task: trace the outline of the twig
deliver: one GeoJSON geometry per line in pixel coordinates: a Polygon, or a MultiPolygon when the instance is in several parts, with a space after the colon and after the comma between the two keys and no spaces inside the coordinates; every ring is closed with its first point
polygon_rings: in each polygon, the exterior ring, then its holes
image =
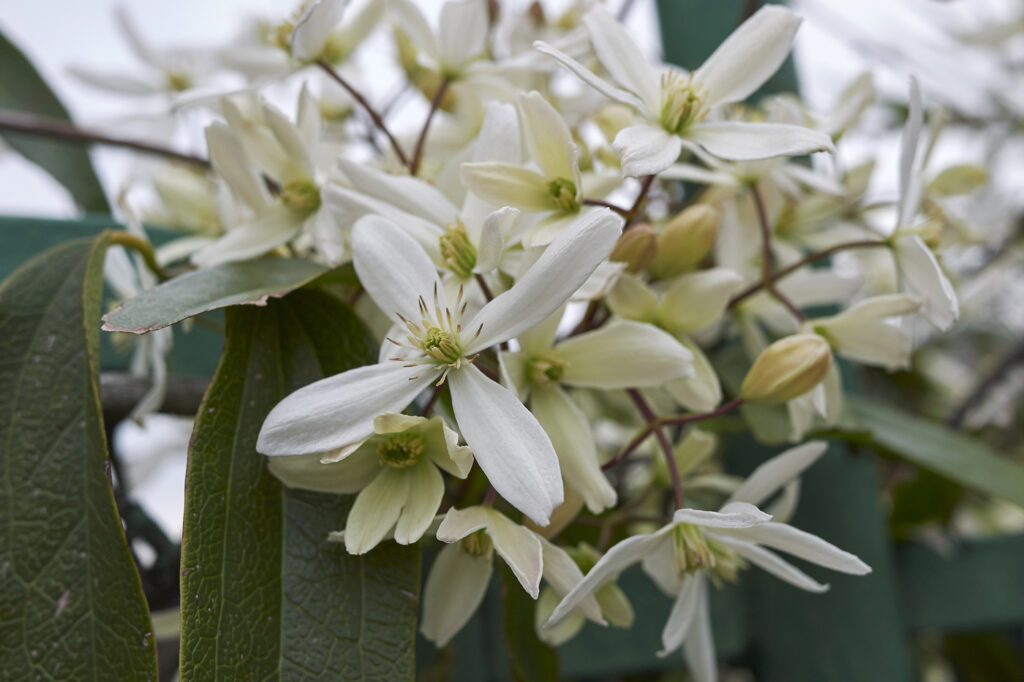
{"type": "Polygon", "coordinates": [[[657,175],[652,174],[643,177],[640,191],[631,207],[625,216],[626,224],[623,229],[623,231],[630,229],[631,225],[639,215],[645,201],[657,175]]]}
{"type": "Polygon", "coordinates": [[[948,425],[958,429],[963,423],[971,409],[978,405],[996,385],[1006,379],[1007,372],[1016,365],[1024,362],[1024,340],[1010,348],[995,368],[990,371],[974,388],[950,415],[947,421],[948,425]]]}
{"type": "Polygon", "coordinates": [[[210,165],[207,159],[145,142],[118,138],[94,131],[80,128],[64,122],[0,108],[0,131],[13,132],[44,137],[49,137],[79,142],[132,149],[139,152],[161,156],[206,168],[210,165]]]}
{"type": "Polygon", "coordinates": [[[358,102],[371,118],[377,128],[383,132],[388,139],[399,161],[404,165],[409,166],[409,161],[399,144],[392,134],[381,116],[361,93],[356,90],[336,71],[325,61],[321,60],[316,63],[333,79],[340,85],[358,102]]]}
{"type": "Polygon", "coordinates": [[[448,79],[443,79],[430,103],[430,108],[416,143],[414,150],[413,156],[409,164],[409,169],[410,175],[417,175],[421,161],[428,132],[433,118],[439,108],[442,101],[448,89],[449,83],[448,79]]]}
{"type": "Polygon", "coordinates": [[[641,415],[649,425],[654,423],[653,430],[665,457],[673,484],[674,500],[677,509],[683,508],[684,502],[681,477],[672,447],[663,431],[658,424],[658,418],[637,389],[628,389],[627,393],[636,406],[641,415]]]}
{"type": "Polygon", "coordinates": [[[433,391],[420,412],[420,416],[427,416],[432,409],[437,400],[442,389],[442,385],[435,385],[433,391]]]}
{"type": "MultiPolygon", "coordinates": [[[[147,378],[119,372],[103,372],[100,376],[100,393],[105,422],[116,423],[126,418],[152,386],[152,381],[147,378]]],[[[208,379],[190,376],[172,375],[168,379],[163,402],[156,411],[162,413],[195,417],[209,383],[208,379]]]]}
{"type": "Polygon", "coordinates": [[[164,280],[168,279],[167,275],[157,261],[155,251],[151,243],[135,235],[125,231],[115,231],[110,233],[110,237],[111,243],[132,249],[141,255],[146,265],[159,279],[164,280]]]}
{"type": "Polygon", "coordinates": [[[771,229],[764,204],[756,185],[750,185],[751,195],[756,209],[761,235],[762,259],[762,278],[765,288],[785,307],[789,310],[792,315],[802,322],[807,318],[798,307],[776,288],[774,281],[773,266],[773,257],[771,245],[771,229]]]}
{"type": "Polygon", "coordinates": [[[490,302],[494,297],[482,274],[479,273],[475,274],[475,279],[487,301],[490,302]]]}

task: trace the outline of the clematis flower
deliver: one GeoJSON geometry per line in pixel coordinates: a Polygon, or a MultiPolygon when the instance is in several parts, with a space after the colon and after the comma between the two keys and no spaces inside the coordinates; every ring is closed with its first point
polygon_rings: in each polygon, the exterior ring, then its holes
{"type": "Polygon", "coordinates": [[[794,486],[798,476],[825,452],[825,443],[812,442],[789,450],[765,462],[735,491],[718,512],[689,509],[676,510],[671,523],[653,533],[633,536],[612,547],[556,608],[547,624],[551,628],[570,615],[580,601],[611,581],[631,565],[642,562],[644,570],[666,594],[676,598],[662,635],[663,648],[658,655],[665,656],[682,646],[693,676],[700,682],[713,682],[718,676],[707,601],[708,582],[733,581],[748,562],[801,589],[820,593],[829,589],[770,550],[777,549],[827,568],[854,575],[864,575],[872,570],[862,560],[815,536],[778,522],[756,507],[781,489],[794,486]]]}
{"type": "Polygon", "coordinates": [[[784,62],[801,19],[791,11],[777,6],[765,6],[734,31],[699,69],[690,74],[649,64],[626,30],[600,5],[589,11],[583,20],[598,58],[615,83],[605,81],[570,56],[541,41],[533,44],[604,96],[633,108],[644,121],[619,131],[612,146],[621,159],[623,176],[640,176],[658,173],[674,164],[684,146],[699,145],[713,155],[730,160],[749,161],[779,156],[795,156],[821,151],[835,151],[830,137],[819,132],[797,125],[707,120],[720,105],[741,101],[757,90],[784,62]]]}
{"type": "Polygon", "coordinates": [[[909,366],[913,340],[907,328],[887,321],[913,313],[920,309],[922,301],[916,297],[903,294],[891,294],[869,298],[859,302],[837,315],[810,320],[803,327],[824,337],[837,353],[860,363],[891,369],[905,368],[909,366]]]}
{"type": "MultiPolygon", "coordinates": [[[[437,555],[424,589],[421,632],[438,647],[444,646],[469,620],[482,601],[493,571],[493,554],[495,550],[508,565],[526,592],[534,599],[538,598],[542,578],[559,593],[566,594],[583,578],[582,571],[565,551],[532,531],[515,523],[493,508],[478,506],[459,510],[450,508],[437,530],[437,539],[449,544],[437,555]]],[[[595,597],[589,596],[580,600],[577,612],[599,624],[606,624],[595,597]]]]}
{"type": "Polygon", "coordinates": [[[404,409],[427,385],[448,381],[458,427],[495,490],[538,524],[547,525],[552,510],[564,500],[557,458],[546,432],[512,392],[487,378],[473,363],[478,352],[518,335],[545,319],[568,299],[612,249],[621,229],[621,220],[609,211],[599,211],[582,218],[550,245],[531,268],[510,289],[492,300],[470,318],[463,321],[464,305],[460,299],[450,305],[433,264],[420,246],[399,227],[375,215],[358,220],[352,231],[353,260],[359,279],[378,307],[407,328],[407,337],[385,352],[379,364],[357,368],[313,383],[284,398],[269,414],[258,437],[257,450],[267,455],[294,455],[333,450],[361,441],[373,433],[373,419],[381,413],[404,409]]]}
{"type": "Polygon", "coordinates": [[[400,544],[410,544],[419,540],[430,526],[442,500],[445,486],[439,468],[459,478],[466,478],[472,465],[472,454],[468,447],[458,445],[458,436],[440,417],[426,418],[386,412],[373,420],[374,435],[356,447],[322,456],[318,453],[293,457],[276,457],[269,460],[269,470],[287,486],[317,491],[344,494],[358,493],[347,519],[343,536],[347,551],[352,554],[363,554],[374,548],[393,530],[393,538],[400,544]]]}

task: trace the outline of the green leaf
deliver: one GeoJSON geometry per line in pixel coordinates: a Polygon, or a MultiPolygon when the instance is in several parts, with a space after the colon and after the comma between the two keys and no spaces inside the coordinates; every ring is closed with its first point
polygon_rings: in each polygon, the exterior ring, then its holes
{"type": "MultiPolygon", "coordinates": [[[[86,147],[81,144],[16,133],[6,132],[3,136],[8,145],[42,168],[67,189],[77,204],[85,211],[110,213],[110,206],[92,164],[86,147]]],[[[66,122],[71,122],[68,112],[24,54],[0,32],[0,108],[10,109],[66,122]]]]}
{"type": "Polygon", "coordinates": [[[125,302],[104,316],[103,330],[141,334],[168,326],[174,323],[210,310],[243,304],[264,306],[270,298],[278,298],[318,277],[326,271],[324,267],[304,260],[292,259],[266,258],[252,261],[224,264],[211,268],[195,270],[168,281],[125,302]]]}
{"type": "Polygon", "coordinates": [[[531,682],[537,680],[558,680],[558,655],[556,650],[541,642],[537,636],[534,625],[534,611],[536,603],[524,590],[512,572],[506,565],[502,564],[501,575],[501,590],[504,609],[504,633],[509,662],[509,669],[513,680],[517,682],[531,682]]]}
{"type": "Polygon", "coordinates": [[[849,401],[853,414],[863,426],[871,431],[874,444],[904,459],[962,484],[1002,498],[1024,507],[1024,466],[998,454],[979,441],[947,427],[906,414],[890,406],[854,398],[849,401]]]}
{"type": "Polygon", "coordinates": [[[320,291],[301,290],[261,307],[233,307],[226,310],[227,336],[224,355],[199,413],[189,454],[182,563],[182,680],[410,680],[414,672],[414,643],[420,579],[420,549],[386,543],[363,557],[348,556],[341,544],[325,542],[329,531],[342,529],[352,498],[287,490],[267,471],[265,458],[254,450],[258,432],[269,409],[290,392],[317,379],[375,360],[374,345],[365,328],[346,305],[320,291]]]}
{"type": "Polygon", "coordinates": [[[0,532],[0,654],[5,679],[94,680],[156,680],[155,640],[140,582],[125,540],[107,473],[106,445],[98,393],[98,330],[104,256],[109,240],[108,233],[65,243],[31,259],[0,286],[0,464],[3,470],[0,503],[5,519],[0,532]]]}

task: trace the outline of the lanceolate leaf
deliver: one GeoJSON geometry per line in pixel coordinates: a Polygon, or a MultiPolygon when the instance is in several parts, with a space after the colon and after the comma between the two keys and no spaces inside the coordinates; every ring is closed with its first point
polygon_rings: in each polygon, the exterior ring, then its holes
{"type": "Polygon", "coordinates": [[[363,557],[348,556],[343,545],[325,542],[329,531],[343,529],[351,498],[285,490],[267,471],[265,458],[255,452],[256,435],[267,412],[289,392],[321,377],[375,360],[374,346],[362,324],[345,305],[323,292],[301,290],[261,307],[229,307],[225,353],[199,413],[189,456],[182,567],[182,677],[183,681],[242,680],[410,680],[414,671],[413,648],[420,579],[419,549],[386,543],[363,557]]]}
{"type": "Polygon", "coordinates": [[[98,394],[98,343],[103,261],[109,238],[106,232],[98,237],[68,242],[32,259],[0,285],[0,468],[0,506],[4,519],[0,532],[0,655],[4,679],[89,680],[156,680],[155,640],[140,582],[125,541],[108,478],[105,440],[98,394]]]}
{"type": "MultiPolygon", "coordinates": [[[[79,206],[86,211],[110,213],[110,207],[90,159],[87,148],[81,144],[67,142],[15,133],[4,133],[3,136],[8,145],[45,170],[67,189],[79,206]]],[[[63,121],[71,122],[68,112],[25,56],[4,35],[0,33],[0,107],[63,121]]]]}
{"type": "Polygon", "coordinates": [[[267,258],[251,261],[224,264],[211,268],[196,270],[177,277],[131,299],[104,316],[103,330],[126,332],[141,334],[168,326],[183,319],[211,310],[239,304],[265,305],[270,298],[281,297],[326,272],[325,267],[307,261],[294,259],[267,258]]]}
{"type": "Polygon", "coordinates": [[[850,403],[853,413],[864,428],[870,431],[873,443],[923,468],[933,471],[962,484],[1008,500],[1024,507],[1024,466],[999,455],[977,440],[949,428],[901,412],[887,405],[880,405],[857,399],[851,399],[850,403]]]}

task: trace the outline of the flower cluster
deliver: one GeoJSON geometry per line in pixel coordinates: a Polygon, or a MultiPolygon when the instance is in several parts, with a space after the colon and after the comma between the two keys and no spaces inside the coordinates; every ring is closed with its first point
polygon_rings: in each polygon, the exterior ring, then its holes
{"type": "MultiPolygon", "coordinates": [[[[286,397],[266,417],[256,446],[285,485],[357,496],[345,526],[330,537],[360,555],[387,541],[444,543],[427,579],[422,618],[423,635],[443,646],[461,629],[484,597],[496,551],[537,604],[537,633],[554,645],[574,635],[585,620],[622,627],[634,621],[633,611],[614,579],[635,562],[675,601],[662,637],[662,655],[682,648],[696,680],[717,678],[707,605],[709,587],[738,579],[752,565],[813,593],[828,589],[777,554],[775,549],[833,570],[858,576],[871,570],[857,557],[787,524],[797,501],[799,476],[827,450],[806,434],[838,422],[844,405],[837,359],[890,369],[906,367],[925,323],[947,331],[958,318],[957,297],[935,251],[943,228],[922,205],[922,96],[912,81],[899,166],[899,200],[881,207],[865,198],[869,169],[842,167],[842,139],[874,97],[869,78],[856,81],[830,112],[811,112],[789,97],[744,104],[786,60],[801,19],[788,9],[770,4],[746,20],[692,73],[650,60],[602,3],[583,3],[561,18],[549,17],[536,2],[527,13],[496,17],[484,0],[447,0],[436,23],[406,0],[350,8],[344,0],[319,0],[207,59],[246,79],[246,87],[219,98],[190,90],[194,79],[167,75],[179,107],[211,107],[219,118],[205,130],[212,173],[198,177],[173,168],[153,177],[158,214],[196,233],[160,249],[162,260],[202,268],[283,255],[353,269],[360,285],[356,308],[381,341],[378,361],[310,384],[286,397]],[[767,406],[788,420],[792,448],[765,462],[746,480],[721,474],[716,437],[700,424],[745,405],[767,406]],[[402,102],[418,101],[405,123],[368,96],[357,67],[362,37],[385,31],[395,42],[402,102]],[[590,544],[562,546],[558,536],[572,523],[599,528],[590,544]],[[271,103],[266,90],[281,83],[299,84],[296,106],[271,103]]],[[[149,64],[171,70],[170,62],[147,53],[149,64]]]]}

